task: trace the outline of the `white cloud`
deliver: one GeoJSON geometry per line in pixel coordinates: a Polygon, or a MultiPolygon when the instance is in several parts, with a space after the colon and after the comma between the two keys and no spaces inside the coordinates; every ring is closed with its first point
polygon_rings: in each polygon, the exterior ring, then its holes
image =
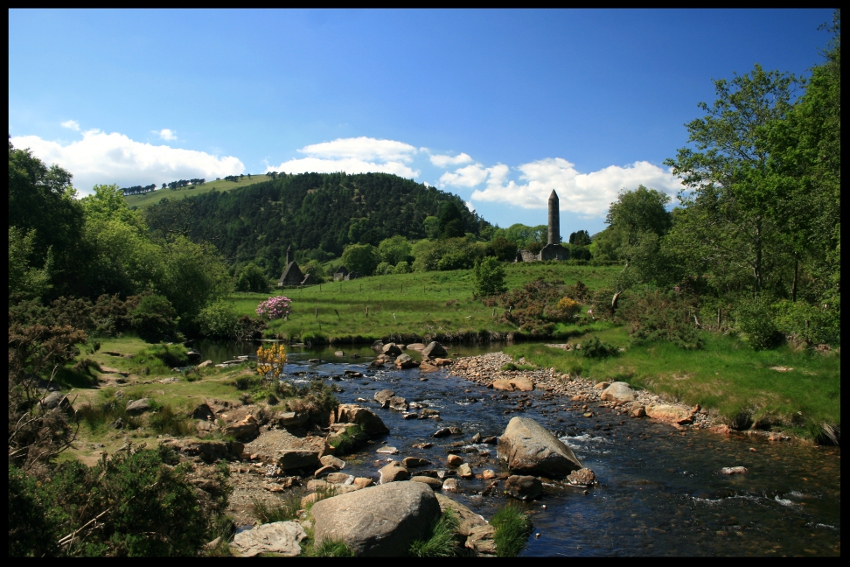
{"type": "Polygon", "coordinates": [[[370,162],[354,158],[338,159],[324,159],[312,157],[293,159],[282,163],[278,166],[268,167],[266,171],[286,172],[292,174],[309,172],[324,173],[330,173],[343,171],[350,174],[374,172],[381,172],[395,174],[405,178],[415,178],[420,174],[419,170],[414,170],[402,163],[394,161],[384,163],[370,162]]]}
{"type": "Polygon", "coordinates": [[[80,127],[78,122],[74,120],[67,120],[69,121],[62,122],[61,125],[62,127],[77,131],[80,131],[80,127]]]}
{"type": "Polygon", "coordinates": [[[488,170],[484,168],[481,164],[477,163],[456,170],[453,172],[446,172],[440,177],[439,182],[441,187],[448,185],[460,187],[473,187],[483,182],[488,177],[488,170]]]}
{"type": "Polygon", "coordinates": [[[465,204],[469,211],[473,213],[475,212],[475,208],[471,201],[465,201],[465,204]]]}
{"type": "Polygon", "coordinates": [[[353,158],[361,160],[394,161],[410,162],[417,150],[414,146],[398,141],[365,137],[342,138],[331,141],[306,146],[297,151],[313,157],[328,158],[353,158]]]}
{"type": "Polygon", "coordinates": [[[306,146],[297,151],[305,154],[309,157],[288,160],[277,166],[269,166],[266,171],[277,171],[291,173],[299,173],[308,172],[327,173],[343,171],[351,174],[373,172],[382,172],[395,174],[407,178],[414,178],[421,174],[419,170],[412,169],[408,164],[417,152],[415,146],[392,140],[359,137],[342,139],[306,146]]]}
{"type": "Polygon", "coordinates": [[[176,132],[166,128],[159,131],[152,131],[152,133],[156,134],[162,139],[168,141],[177,140],[176,132]]]}
{"type": "Polygon", "coordinates": [[[573,164],[562,158],[547,158],[542,160],[520,165],[517,169],[521,172],[520,179],[526,183],[505,182],[508,167],[496,174],[491,174],[484,189],[476,189],[471,196],[471,200],[506,203],[527,208],[545,208],[552,190],[557,191],[560,201],[560,209],[590,217],[604,216],[611,202],[615,201],[621,189],[632,190],[640,184],[674,196],[681,187],[680,181],[669,171],[645,161],[639,161],[624,167],[613,165],[594,172],[583,174],[578,172],[573,164]]]}
{"type": "Polygon", "coordinates": [[[453,157],[446,155],[430,155],[429,157],[432,164],[438,167],[445,168],[454,165],[458,165],[471,162],[472,158],[466,153],[462,153],[457,156],[453,157]]]}
{"type": "Polygon", "coordinates": [[[56,142],[44,140],[37,136],[19,136],[11,139],[13,145],[20,149],[30,148],[35,156],[50,165],[56,164],[73,174],[73,185],[83,194],[90,194],[94,185],[115,183],[123,187],[134,185],[160,184],[180,179],[201,178],[211,179],[242,173],[246,169],[240,160],[232,156],[218,157],[201,151],[177,149],[162,145],[157,146],[132,140],[125,135],[113,132],[109,134],[94,129],[82,132],[82,139],[66,145],[56,142]]]}

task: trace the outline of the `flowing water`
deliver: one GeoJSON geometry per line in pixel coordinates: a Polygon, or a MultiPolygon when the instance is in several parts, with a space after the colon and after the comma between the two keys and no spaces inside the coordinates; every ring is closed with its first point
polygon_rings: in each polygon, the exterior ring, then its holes
{"type": "MultiPolygon", "coordinates": [[[[544,495],[538,500],[519,504],[530,513],[534,528],[522,556],[840,556],[840,448],[820,447],[800,442],[769,442],[758,436],[735,435],[728,437],[701,430],[678,431],[669,425],[646,419],[632,419],[589,403],[594,416],[586,419],[567,399],[547,396],[544,392],[502,393],[450,375],[450,370],[424,374],[417,369],[372,371],[366,368],[375,354],[367,347],[307,349],[290,348],[286,379],[304,383],[317,378],[336,384],[343,390],[336,395],[343,404],[364,397],[392,432],[346,458],[345,473],[375,478],[389,457],[375,453],[384,444],[400,449],[394,460],[413,455],[431,460],[434,469],[446,469],[447,450],[459,451],[477,474],[488,468],[498,473],[507,472],[496,456],[496,445],[470,444],[472,435],[499,436],[513,416],[531,417],[559,436],[596,475],[601,483],[587,491],[544,478],[544,495]],[[372,401],[376,390],[389,389],[408,400],[439,410],[441,419],[403,419],[401,412],[380,408],[372,401]],[[459,426],[465,434],[435,439],[434,431],[447,426],[459,426]],[[748,474],[722,475],[721,467],[746,466],[748,474]],[[433,443],[428,449],[413,448],[413,444],[433,443]],[[345,369],[360,372],[362,376],[345,375],[345,369]],[[339,348],[346,352],[342,358],[333,354],[339,348]]],[[[498,491],[482,496],[489,480],[459,479],[460,492],[449,495],[488,519],[508,498],[498,491]]],[[[223,359],[256,351],[256,345],[227,345],[223,359]]],[[[450,351],[466,356],[492,351],[499,347],[463,347],[451,345],[450,351]]],[[[211,358],[212,349],[202,343],[197,346],[204,358],[211,358]]]]}

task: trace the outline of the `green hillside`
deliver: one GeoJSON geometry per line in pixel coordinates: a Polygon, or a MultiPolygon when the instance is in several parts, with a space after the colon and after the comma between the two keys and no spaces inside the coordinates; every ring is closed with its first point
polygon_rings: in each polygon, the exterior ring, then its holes
{"type": "Polygon", "coordinates": [[[225,192],[267,181],[273,178],[268,175],[263,174],[259,175],[248,175],[236,182],[220,179],[207,182],[203,184],[178,190],[160,189],[153,192],[139,195],[124,196],[128,206],[143,209],[159,202],[164,198],[171,199],[180,199],[202,195],[215,191],[225,192]]]}
{"type": "Polygon", "coordinates": [[[231,265],[255,261],[270,275],[278,276],[282,272],[287,247],[291,246],[299,262],[311,258],[323,262],[341,255],[346,246],[359,243],[377,246],[382,240],[397,235],[413,240],[427,238],[426,218],[440,216],[446,207],[453,209],[458,237],[470,233],[476,236],[492,226],[476,214],[469,211],[460,197],[395,175],[380,173],[355,174],[335,173],[329,174],[305,173],[296,175],[278,174],[277,178],[225,191],[217,190],[219,186],[228,187],[227,182],[216,182],[216,191],[201,188],[188,191],[164,191],[158,202],[149,204],[145,212],[151,230],[165,233],[184,232],[193,240],[212,242],[231,265]],[[171,198],[172,194],[189,196],[188,200],[171,198]]]}

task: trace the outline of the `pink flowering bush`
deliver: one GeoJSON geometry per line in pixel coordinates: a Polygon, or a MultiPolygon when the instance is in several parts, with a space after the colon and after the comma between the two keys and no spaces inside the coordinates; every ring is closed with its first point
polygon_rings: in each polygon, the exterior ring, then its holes
{"type": "Polygon", "coordinates": [[[290,313],[290,307],[292,300],[284,296],[274,296],[259,304],[256,310],[257,315],[270,320],[282,318],[287,318],[290,313]]]}

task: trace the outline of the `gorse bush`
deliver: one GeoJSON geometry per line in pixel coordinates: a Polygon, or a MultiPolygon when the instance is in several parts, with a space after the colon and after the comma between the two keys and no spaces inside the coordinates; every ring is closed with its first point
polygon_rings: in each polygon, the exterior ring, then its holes
{"type": "Polygon", "coordinates": [[[619,352],[618,348],[612,345],[600,341],[597,337],[594,336],[583,342],[579,351],[584,358],[605,358],[611,356],[616,356],[619,352]]]}
{"type": "Polygon", "coordinates": [[[621,299],[620,308],[617,313],[617,319],[626,323],[634,345],[658,340],[671,342],[684,349],[701,349],[704,345],[704,340],[696,327],[694,315],[697,311],[692,296],[674,291],[666,293],[656,290],[628,294],[621,299]]]}
{"type": "Polygon", "coordinates": [[[120,453],[91,467],[72,461],[60,464],[47,483],[33,482],[10,466],[10,502],[16,502],[26,507],[9,510],[17,521],[10,533],[10,554],[16,556],[38,555],[91,556],[194,556],[211,537],[217,515],[226,505],[229,489],[220,476],[210,480],[219,485],[208,505],[202,506],[187,475],[190,465],[166,466],[159,450],[141,450],[132,454],[120,453]]]}

